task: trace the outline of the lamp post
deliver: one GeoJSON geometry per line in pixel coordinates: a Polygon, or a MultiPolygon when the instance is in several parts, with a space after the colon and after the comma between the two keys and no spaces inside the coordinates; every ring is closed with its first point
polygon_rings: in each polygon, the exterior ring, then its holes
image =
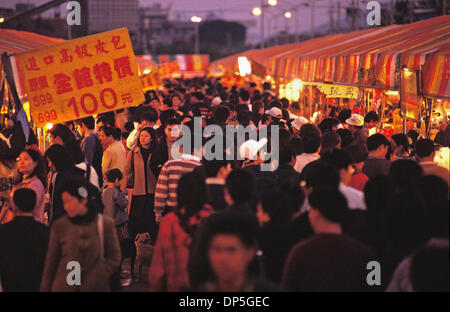
{"type": "Polygon", "coordinates": [[[261,16],[260,26],[261,28],[261,40],[260,45],[261,49],[264,49],[265,45],[264,34],[264,10],[270,6],[276,6],[278,2],[277,0],[268,0],[266,4],[264,0],[261,0],[261,4],[260,7],[257,7],[252,10],[252,14],[256,16],[261,16]]]}
{"type": "Polygon", "coordinates": [[[199,24],[202,20],[201,17],[196,16],[192,16],[191,19],[191,23],[192,21],[195,25],[195,54],[199,54],[199,24]]]}

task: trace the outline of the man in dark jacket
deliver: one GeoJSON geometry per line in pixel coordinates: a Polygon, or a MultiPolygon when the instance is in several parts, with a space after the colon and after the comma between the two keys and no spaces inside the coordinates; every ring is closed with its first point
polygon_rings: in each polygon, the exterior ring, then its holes
{"type": "Polygon", "coordinates": [[[293,148],[288,146],[284,148],[280,151],[280,163],[278,168],[276,172],[278,177],[278,185],[282,184],[287,180],[291,178],[295,179],[296,182],[299,183],[301,178],[301,174],[294,169],[294,165],[296,160],[295,152],[293,148]]]}
{"type": "Polygon", "coordinates": [[[36,202],[36,195],[34,191],[30,189],[24,188],[15,191],[13,198],[14,208],[16,212],[16,217],[10,222],[0,226],[0,278],[4,291],[16,292],[19,291],[39,291],[42,273],[47,249],[49,234],[48,228],[44,225],[34,220],[32,212],[36,202]]]}
{"type": "Polygon", "coordinates": [[[367,141],[367,148],[369,152],[368,158],[365,162],[362,171],[369,179],[373,179],[378,175],[387,175],[390,167],[390,161],[386,159],[386,155],[390,144],[389,140],[383,135],[378,133],[369,137],[367,141]]]}

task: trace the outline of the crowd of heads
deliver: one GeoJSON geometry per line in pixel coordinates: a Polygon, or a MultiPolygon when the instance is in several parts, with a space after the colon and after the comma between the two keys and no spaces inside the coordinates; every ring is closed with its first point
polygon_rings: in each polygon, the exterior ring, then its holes
{"type": "MultiPolygon", "coordinates": [[[[57,124],[49,132],[51,145],[43,155],[32,149],[27,149],[18,154],[18,169],[22,177],[37,176],[46,187],[48,171],[60,172],[86,161],[79,141],[91,134],[96,134],[105,148],[119,142],[128,150],[131,132],[138,130],[137,147],[156,153],[163,144],[173,144],[184,135],[178,126],[187,125],[192,131],[192,144],[194,135],[194,117],[200,117],[203,128],[209,125],[254,127],[258,131],[265,127],[279,126],[279,161],[272,171],[264,172],[258,167],[268,159],[246,157],[240,159],[201,160],[202,174],[195,172],[184,175],[177,181],[177,202],[176,213],[180,220],[181,228],[193,239],[187,268],[191,289],[240,291],[246,289],[232,288],[236,280],[261,278],[260,260],[267,266],[274,265],[268,260],[260,259],[261,235],[281,228],[288,238],[271,234],[285,242],[290,241],[289,246],[280,257],[284,260],[278,266],[276,279],[270,279],[280,287],[289,288],[285,274],[292,269],[285,266],[288,257],[295,257],[289,252],[315,235],[325,234],[346,235],[371,250],[375,258],[383,264],[384,283],[382,289],[386,289],[400,263],[406,259],[411,259],[411,280],[414,290],[429,290],[441,286],[440,282],[432,283],[425,276],[423,271],[443,269],[449,263],[442,260],[442,247],[429,247],[426,243],[433,239],[446,239],[448,257],[448,182],[438,176],[427,174],[421,162],[433,162],[437,145],[431,140],[422,138],[413,142],[409,136],[400,133],[387,137],[379,132],[369,136],[365,131],[378,126],[380,119],[375,111],[368,112],[364,117],[346,109],[333,108],[333,113],[316,123],[311,122],[304,116],[295,115],[304,104],[275,97],[271,84],[265,83],[260,91],[255,85],[226,88],[217,79],[168,79],[160,91],[146,91],[144,103],[135,107],[76,120],[72,125],[57,124]],[[201,215],[206,206],[215,205],[206,179],[223,179],[223,201],[228,208],[221,210],[211,206],[212,214],[204,219],[201,215]],[[360,198],[362,207],[350,207],[351,198],[360,198]],[[378,174],[371,176],[365,171],[370,164],[378,174]]],[[[91,188],[81,191],[86,185],[85,181],[69,182],[61,190],[64,208],[69,216],[79,215],[92,197],[91,188]]],[[[36,203],[36,195],[32,190],[26,188],[15,191],[13,198],[14,205],[21,213],[30,213],[36,203]]],[[[105,182],[120,187],[125,176],[121,170],[114,168],[104,174],[105,182]]],[[[256,156],[266,146],[275,144],[270,140],[249,144],[256,156]]],[[[212,137],[202,139],[203,148],[212,137]]],[[[235,145],[234,154],[240,153],[239,148],[235,145]]],[[[272,246],[263,252],[270,254],[272,246]]]]}

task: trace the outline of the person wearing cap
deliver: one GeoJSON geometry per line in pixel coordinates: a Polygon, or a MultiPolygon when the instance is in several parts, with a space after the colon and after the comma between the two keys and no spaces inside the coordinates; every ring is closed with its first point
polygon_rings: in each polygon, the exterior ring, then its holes
{"type": "Polygon", "coordinates": [[[276,107],[272,107],[271,109],[265,111],[265,114],[269,116],[269,119],[270,123],[278,123],[282,118],[282,113],[281,109],[280,109],[276,107]]]}
{"type": "Polygon", "coordinates": [[[355,113],[351,115],[351,117],[346,120],[346,124],[347,124],[350,131],[352,132],[354,140],[354,143],[361,141],[364,143],[366,143],[368,137],[363,130],[364,122],[364,118],[360,115],[355,113]]]}
{"type": "Polygon", "coordinates": [[[440,166],[434,162],[435,154],[435,149],[433,141],[429,139],[420,139],[416,144],[416,156],[418,160],[424,171],[424,175],[435,175],[441,178],[449,184],[449,179],[450,173],[448,169],[444,167],[440,166]]]}
{"type": "Polygon", "coordinates": [[[213,107],[220,105],[222,103],[222,99],[218,96],[217,96],[213,98],[211,104],[212,108],[213,107]]]}
{"type": "Polygon", "coordinates": [[[309,122],[305,117],[301,116],[296,118],[291,122],[291,124],[293,132],[295,135],[299,135],[301,127],[309,122]]]}
{"type": "Polygon", "coordinates": [[[258,192],[262,191],[263,189],[276,183],[277,175],[272,171],[263,170],[262,165],[265,161],[264,156],[260,155],[264,152],[261,151],[268,142],[267,138],[263,138],[258,141],[253,140],[249,140],[245,142],[240,146],[239,150],[240,156],[244,159],[243,168],[253,173],[257,180],[256,188],[258,192]]]}
{"type": "Polygon", "coordinates": [[[240,156],[244,159],[243,168],[254,165],[259,165],[263,163],[264,161],[260,154],[260,150],[267,144],[267,138],[262,138],[261,140],[257,141],[253,140],[249,140],[245,142],[240,146],[239,150],[240,156]]]}

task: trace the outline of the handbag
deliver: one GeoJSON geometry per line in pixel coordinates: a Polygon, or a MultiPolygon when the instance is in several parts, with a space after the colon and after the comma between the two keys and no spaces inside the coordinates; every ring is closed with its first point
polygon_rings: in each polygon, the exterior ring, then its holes
{"type": "Polygon", "coordinates": [[[131,153],[131,160],[130,173],[127,178],[126,188],[130,189],[134,188],[134,154],[134,150],[129,152],[131,153]]]}
{"type": "Polygon", "coordinates": [[[119,225],[116,225],[116,229],[119,240],[121,242],[125,240],[130,238],[128,230],[128,222],[125,222],[119,225]]]}

